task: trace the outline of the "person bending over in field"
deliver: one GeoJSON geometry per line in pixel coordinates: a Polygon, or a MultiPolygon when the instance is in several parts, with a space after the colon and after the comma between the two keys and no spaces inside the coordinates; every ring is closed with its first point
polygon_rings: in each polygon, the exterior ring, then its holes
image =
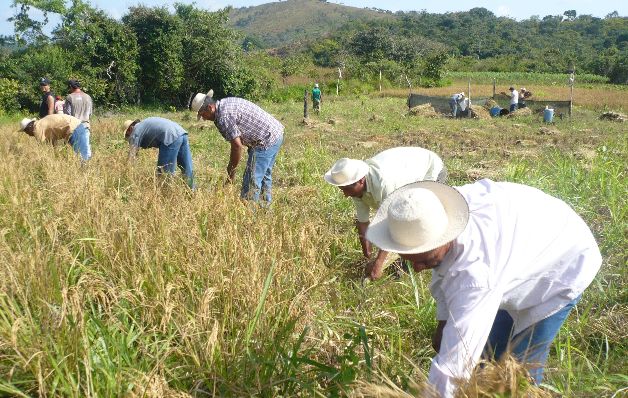
{"type": "Polygon", "coordinates": [[[54,145],[61,141],[67,141],[73,148],[75,152],[80,155],[83,164],[91,158],[91,151],[89,139],[85,129],[80,120],[71,116],[63,114],[52,114],[38,120],[25,118],[20,123],[20,130],[31,136],[35,137],[39,142],[48,142],[54,145]]]}
{"type": "Polygon", "coordinates": [[[531,369],[530,374],[537,385],[541,382],[550,346],[561,326],[599,270],[602,258],[593,235],[583,220],[564,202],[537,189],[523,185],[483,179],[472,184],[457,187],[426,181],[409,184],[392,193],[382,204],[366,232],[367,239],[384,250],[395,252],[411,263],[415,271],[432,270],[431,292],[436,302],[438,326],[432,342],[437,353],[432,362],[428,381],[446,398],[453,397],[460,381],[468,378],[481,357],[498,359],[508,352],[531,369]]]}
{"type": "Polygon", "coordinates": [[[209,120],[213,121],[223,138],[230,142],[231,149],[229,162],[227,168],[228,181],[233,183],[236,169],[241,159],[243,147],[248,147],[248,156],[243,178],[241,193],[241,198],[258,202],[261,194],[266,204],[270,204],[272,197],[272,170],[274,166],[275,160],[283,142],[284,126],[276,119],[258,106],[242,98],[230,97],[217,101],[213,100],[213,90],[207,94],[197,93],[191,104],[191,110],[197,112],[198,119],[209,120]]]}
{"type": "Polygon", "coordinates": [[[191,152],[188,139],[188,133],[178,124],[170,120],[159,117],[150,117],[143,120],[127,120],[124,124],[124,135],[130,146],[129,155],[129,161],[134,160],[140,148],[158,148],[157,171],[158,174],[166,173],[170,174],[174,174],[178,165],[186,179],[188,185],[191,189],[195,189],[193,178],[193,165],[191,152]]]}
{"type": "MultiPolygon", "coordinates": [[[[337,161],[323,177],[330,184],[338,187],[346,197],[352,197],[356,210],[356,226],[364,257],[371,259],[371,246],[364,236],[369,225],[370,209],[378,209],[384,199],[395,190],[400,187],[413,182],[425,180],[436,180],[445,183],[447,176],[447,171],[440,157],[436,154],[426,149],[418,147],[399,147],[386,150],[365,161],[343,158],[337,161]]],[[[366,275],[373,280],[381,277],[389,252],[380,249],[376,257],[367,264],[366,275]]]]}

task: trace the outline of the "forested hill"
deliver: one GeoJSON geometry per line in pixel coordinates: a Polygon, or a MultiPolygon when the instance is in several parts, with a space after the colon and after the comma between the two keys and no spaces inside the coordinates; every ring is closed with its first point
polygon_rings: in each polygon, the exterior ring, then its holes
{"type": "Polygon", "coordinates": [[[426,40],[443,45],[450,57],[449,68],[454,70],[564,72],[574,65],[579,71],[607,76],[611,82],[628,84],[628,18],[610,10],[604,19],[587,15],[578,15],[577,10],[567,10],[561,15],[536,16],[520,21],[505,17],[498,17],[485,8],[476,8],[463,12],[436,14],[424,12],[399,12],[395,13],[337,5],[318,0],[289,0],[231,11],[231,22],[235,28],[244,32],[249,42],[263,48],[289,46],[293,51],[299,48],[314,55],[314,62],[327,67],[338,61],[338,52],[354,53],[357,45],[361,52],[372,53],[372,59],[382,58],[396,61],[404,54],[389,54],[396,43],[404,43],[408,48],[408,40],[426,40]]]}
{"type": "Polygon", "coordinates": [[[352,7],[329,3],[319,0],[288,0],[286,1],[274,2],[256,6],[232,9],[229,16],[232,26],[244,33],[251,42],[259,47],[278,47],[292,44],[296,41],[313,40],[329,34],[349,22],[391,19],[395,16],[389,12],[352,7]]]}

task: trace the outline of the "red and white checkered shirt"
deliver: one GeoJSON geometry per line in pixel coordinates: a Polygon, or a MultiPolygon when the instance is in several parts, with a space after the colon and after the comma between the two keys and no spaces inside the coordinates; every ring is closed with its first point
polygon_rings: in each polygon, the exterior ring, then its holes
{"type": "Polygon", "coordinates": [[[214,122],[220,133],[227,141],[231,141],[239,136],[243,144],[249,147],[262,148],[267,148],[273,145],[283,134],[284,126],[276,119],[271,115],[253,103],[244,99],[235,97],[228,97],[217,102],[216,116],[214,122]]]}

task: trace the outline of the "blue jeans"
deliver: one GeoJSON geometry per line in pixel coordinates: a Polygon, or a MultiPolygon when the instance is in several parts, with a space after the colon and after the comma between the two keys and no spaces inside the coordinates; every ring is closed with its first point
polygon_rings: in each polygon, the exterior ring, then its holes
{"type": "Polygon", "coordinates": [[[510,104],[510,112],[514,112],[517,108],[517,104],[510,104]]]}
{"type": "Polygon", "coordinates": [[[508,350],[520,362],[535,366],[528,371],[536,384],[540,384],[543,378],[544,367],[549,353],[550,346],[562,325],[573,308],[582,296],[578,296],[564,307],[554,314],[528,327],[512,338],[513,320],[506,310],[498,310],[485,349],[485,357],[499,359],[508,350]]]}
{"type": "Polygon", "coordinates": [[[275,161],[277,155],[283,142],[283,135],[271,146],[265,149],[261,148],[248,148],[248,156],[247,163],[243,178],[243,182],[241,192],[241,198],[258,202],[261,194],[266,202],[270,203],[272,198],[272,171],[275,161]]]}
{"type": "Polygon", "coordinates": [[[175,162],[185,176],[189,187],[193,189],[195,188],[193,180],[193,168],[192,157],[187,134],[184,134],[169,145],[160,144],[157,165],[157,173],[164,173],[174,174],[176,170],[175,166],[175,162]]]}
{"type": "Polygon", "coordinates": [[[452,116],[455,117],[457,116],[458,103],[454,100],[450,100],[449,104],[452,116]]]}
{"type": "Polygon", "coordinates": [[[79,124],[79,125],[73,132],[69,139],[69,143],[72,145],[74,152],[81,156],[82,161],[88,161],[91,157],[91,149],[89,139],[89,131],[83,124],[79,124]]]}

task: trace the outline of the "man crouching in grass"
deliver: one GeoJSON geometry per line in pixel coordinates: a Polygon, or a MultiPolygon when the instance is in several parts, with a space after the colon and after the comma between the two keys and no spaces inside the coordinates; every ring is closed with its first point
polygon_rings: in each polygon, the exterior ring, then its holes
{"type": "Polygon", "coordinates": [[[82,165],[91,158],[91,151],[88,132],[80,119],[64,114],[52,114],[38,120],[25,118],[20,123],[20,130],[25,132],[27,135],[35,137],[40,142],[49,142],[54,145],[60,141],[67,141],[73,148],[74,152],[80,155],[82,165]]]}
{"type": "Polygon", "coordinates": [[[431,292],[436,300],[438,325],[433,341],[437,355],[432,361],[428,381],[445,397],[454,397],[458,381],[468,379],[481,356],[498,359],[508,351],[530,369],[530,374],[536,384],[541,382],[550,346],[563,323],[599,270],[602,260],[596,241],[586,224],[567,204],[532,187],[511,183],[484,180],[454,188],[437,182],[425,181],[407,185],[393,192],[382,204],[366,233],[366,238],[384,250],[397,253],[412,264],[415,271],[432,270],[431,292]]]}
{"type": "Polygon", "coordinates": [[[124,135],[130,146],[129,155],[129,162],[134,160],[140,148],[149,148],[153,147],[159,149],[157,164],[157,174],[165,173],[174,174],[176,170],[176,165],[180,168],[190,188],[194,190],[192,156],[188,139],[188,133],[178,124],[170,120],[159,117],[150,117],[143,120],[127,120],[124,124],[124,135]]]}

